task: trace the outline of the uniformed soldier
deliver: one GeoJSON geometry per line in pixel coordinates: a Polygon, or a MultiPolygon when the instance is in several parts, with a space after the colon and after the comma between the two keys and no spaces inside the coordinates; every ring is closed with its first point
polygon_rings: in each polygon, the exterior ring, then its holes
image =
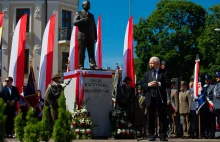
{"type": "MultiPolygon", "coordinates": [[[[206,102],[202,107],[200,110],[201,125],[202,133],[202,137],[209,138],[214,138],[215,136],[215,117],[213,111],[214,110],[210,108],[207,101],[206,102]]],[[[207,100],[207,98],[211,101],[213,101],[214,85],[212,85],[212,76],[210,75],[205,75],[205,83],[206,83],[203,87],[203,92],[206,98],[207,100]]]]}
{"type": "Polygon", "coordinates": [[[195,138],[196,134],[196,125],[197,121],[196,120],[197,118],[196,113],[196,109],[197,105],[196,102],[196,98],[194,96],[193,86],[193,82],[190,82],[189,85],[190,96],[191,100],[189,101],[191,101],[190,110],[189,118],[190,124],[190,131],[189,129],[190,133],[190,137],[193,138],[195,138]]]}
{"type": "Polygon", "coordinates": [[[220,128],[220,72],[216,72],[216,84],[214,88],[214,92],[213,101],[215,111],[217,119],[217,123],[220,128]]]}
{"type": "Polygon", "coordinates": [[[138,136],[142,136],[145,137],[146,135],[146,116],[147,112],[146,105],[145,97],[143,93],[143,89],[140,84],[138,87],[138,89],[135,104],[135,114],[134,118],[135,116],[134,124],[137,129],[140,133],[139,132],[138,136]]]}
{"type": "Polygon", "coordinates": [[[183,130],[183,138],[189,138],[189,117],[190,111],[191,99],[190,92],[191,91],[187,90],[187,86],[188,86],[186,82],[185,81],[181,81],[181,86],[179,96],[179,109],[182,120],[183,130]]]}
{"type": "Polygon", "coordinates": [[[168,100],[167,105],[168,103],[167,113],[171,127],[171,136],[169,136],[173,138],[177,138],[179,137],[178,130],[180,121],[179,112],[179,95],[178,90],[177,90],[174,88],[176,83],[174,80],[171,80],[171,89],[170,96],[168,96],[168,100]]]}

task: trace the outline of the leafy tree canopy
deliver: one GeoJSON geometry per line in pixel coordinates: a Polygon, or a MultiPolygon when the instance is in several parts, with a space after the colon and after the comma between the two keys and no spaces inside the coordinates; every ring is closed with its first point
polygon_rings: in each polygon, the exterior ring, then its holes
{"type": "Polygon", "coordinates": [[[197,38],[201,35],[205,27],[206,14],[207,14],[206,10],[201,6],[189,1],[169,0],[161,0],[157,5],[156,10],[146,19],[140,18],[138,25],[134,25],[134,38],[137,42],[136,49],[136,53],[137,57],[135,65],[136,65],[136,72],[138,79],[141,79],[143,74],[148,68],[148,64],[150,56],[157,56],[162,60],[166,60],[166,67],[169,71],[171,73],[171,77],[179,77],[184,80],[188,81],[192,75],[195,62],[196,55],[199,54],[197,38]]]}

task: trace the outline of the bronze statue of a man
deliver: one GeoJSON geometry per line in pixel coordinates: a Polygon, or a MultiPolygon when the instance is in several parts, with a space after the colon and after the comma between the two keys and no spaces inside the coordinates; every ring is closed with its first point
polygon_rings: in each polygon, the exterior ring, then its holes
{"type": "Polygon", "coordinates": [[[98,69],[98,67],[96,65],[94,49],[95,47],[94,45],[97,40],[97,32],[94,15],[93,14],[89,12],[90,6],[90,2],[88,1],[84,1],[82,4],[83,10],[81,11],[76,12],[74,19],[74,25],[77,26],[78,26],[78,47],[79,45],[78,55],[79,65],[78,63],[79,68],[84,68],[85,53],[86,47],[87,49],[89,58],[90,68],[91,69],[98,69]]]}

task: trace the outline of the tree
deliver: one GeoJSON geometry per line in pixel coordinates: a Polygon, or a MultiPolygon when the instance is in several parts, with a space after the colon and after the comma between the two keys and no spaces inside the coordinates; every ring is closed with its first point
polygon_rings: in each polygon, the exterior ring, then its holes
{"type": "Polygon", "coordinates": [[[26,125],[24,129],[24,141],[31,142],[39,142],[40,128],[40,123],[38,119],[38,117],[36,117],[36,111],[35,109],[31,107],[32,108],[29,108],[28,112],[26,117],[27,119],[26,125]]]}
{"type": "Polygon", "coordinates": [[[16,116],[14,120],[15,122],[15,128],[16,138],[18,138],[21,142],[23,140],[24,134],[24,128],[26,124],[24,120],[22,118],[22,112],[19,112],[17,116],[16,116]]]}
{"type": "Polygon", "coordinates": [[[66,109],[66,105],[65,98],[63,90],[61,94],[61,95],[58,100],[58,107],[59,105],[58,112],[58,118],[55,122],[55,124],[53,130],[52,137],[55,142],[62,142],[60,141],[66,142],[70,142],[73,138],[73,130],[71,128],[72,116],[70,112],[66,109]]]}
{"type": "Polygon", "coordinates": [[[200,52],[201,58],[201,68],[200,73],[203,74],[208,74],[215,75],[213,74],[217,71],[220,71],[220,32],[215,31],[216,28],[220,28],[220,4],[216,5],[213,5],[210,9],[209,7],[209,11],[206,17],[206,25],[204,31],[200,37],[198,39],[198,47],[200,52]]]}
{"type": "Polygon", "coordinates": [[[169,71],[171,73],[171,77],[179,77],[184,80],[188,81],[193,73],[194,66],[195,62],[196,54],[199,54],[197,46],[198,46],[197,37],[200,36],[205,25],[205,17],[206,13],[205,9],[201,6],[189,1],[169,0],[162,0],[157,4],[157,8],[146,20],[143,18],[140,19],[138,24],[134,26],[134,38],[137,42],[136,49],[136,54],[138,58],[136,60],[136,72],[138,79],[141,79],[144,71],[148,70],[148,64],[150,56],[158,56],[162,60],[166,60],[166,67],[169,71]]]}
{"type": "Polygon", "coordinates": [[[6,116],[4,113],[6,105],[6,103],[2,100],[4,99],[0,98],[0,129],[1,127],[0,132],[0,142],[3,142],[4,140],[5,134],[5,130],[6,116]]]}
{"type": "Polygon", "coordinates": [[[49,119],[50,121],[49,112],[49,108],[48,106],[44,106],[43,111],[42,109],[43,113],[43,117],[40,125],[40,130],[41,128],[40,133],[40,140],[43,141],[48,141],[50,137],[50,123],[49,119]]]}

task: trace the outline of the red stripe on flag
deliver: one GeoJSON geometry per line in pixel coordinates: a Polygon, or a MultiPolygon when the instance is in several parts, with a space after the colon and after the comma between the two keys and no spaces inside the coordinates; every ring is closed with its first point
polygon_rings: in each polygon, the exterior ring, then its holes
{"type": "Polygon", "coordinates": [[[80,84],[79,74],[77,74],[76,79],[76,97],[75,95],[76,102],[77,106],[78,104],[78,110],[80,108],[79,95],[80,95],[79,92],[79,82],[80,84]]]}
{"type": "Polygon", "coordinates": [[[131,86],[134,87],[135,87],[135,83],[134,70],[134,58],[133,51],[134,53],[133,48],[133,17],[130,17],[129,21],[128,34],[128,42],[127,57],[127,76],[128,76],[132,79],[132,83],[131,86]]]}
{"type": "Polygon", "coordinates": [[[51,81],[52,74],[53,62],[53,58],[54,42],[55,26],[56,15],[53,15],[50,19],[50,23],[49,30],[48,35],[49,33],[48,38],[47,53],[46,66],[47,70],[46,68],[46,86],[48,86],[48,85],[51,81]]]}
{"type": "Polygon", "coordinates": [[[21,19],[19,33],[18,50],[17,58],[17,62],[16,77],[16,87],[18,87],[19,91],[20,94],[22,91],[22,87],[24,84],[24,56],[25,56],[24,52],[25,48],[26,34],[26,26],[27,18],[27,14],[26,14],[22,16],[21,19]]]}
{"type": "Polygon", "coordinates": [[[0,27],[4,26],[3,25],[4,12],[3,14],[3,12],[1,13],[0,14],[0,27]]]}
{"type": "Polygon", "coordinates": [[[98,19],[98,42],[97,40],[98,44],[98,52],[97,50],[98,54],[98,67],[101,68],[102,68],[102,31],[101,33],[102,27],[101,28],[102,24],[101,26],[101,20],[102,16],[100,15],[98,19]]]}

